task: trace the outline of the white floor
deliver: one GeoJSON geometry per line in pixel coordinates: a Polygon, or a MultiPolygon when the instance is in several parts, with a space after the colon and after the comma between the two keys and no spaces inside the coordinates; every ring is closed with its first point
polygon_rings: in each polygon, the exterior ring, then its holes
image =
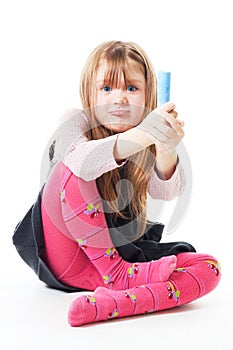
{"type": "MultiPolygon", "coordinates": [[[[5,269],[6,263],[2,265],[0,284],[0,327],[1,335],[0,339],[1,349],[8,350],[25,350],[54,349],[59,350],[82,349],[131,349],[135,350],[140,349],[215,349],[223,350],[233,349],[232,328],[232,321],[230,321],[233,311],[232,285],[230,281],[230,269],[225,271],[221,283],[212,293],[188,305],[173,309],[169,311],[159,312],[144,316],[136,316],[128,318],[92,324],[76,328],[70,327],[67,321],[67,313],[69,305],[78,293],[68,294],[47,288],[43,283],[39,281],[33,271],[20,259],[10,241],[2,247],[1,252],[7,251],[7,256],[11,264],[5,269]]],[[[4,257],[4,253],[0,256],[4,257]]]]}

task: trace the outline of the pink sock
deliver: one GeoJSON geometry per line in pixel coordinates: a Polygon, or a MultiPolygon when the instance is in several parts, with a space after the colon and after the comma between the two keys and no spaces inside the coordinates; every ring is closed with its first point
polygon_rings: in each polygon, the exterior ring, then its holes
{"type": "Polygon", "coordinates": [[[103,211],[102,202],[94,180],[87,182],[75,176],[67,167],[63,166],[60,196],[61,196],[61,205],[64,222],[71,235],[83,250],[102,277],[105,285],[111,289],[125,289],[147,283],[166,281],[176,266],[176,257],[172,256],[164,257],[156,261],[141,263],[130,263],[123,260],[113,246],[103,211]]]}
{"type": "Polygon", "coordinates": [[[193,253],[183,253],[178,255],[178,261],[183,262],[172,274],[169,280],[165,282],[153,283],[144,285],[126,290],[115,291],[99,286],[91,296],[79,297],[74,300],[70,306],[68,320],[71,326],[79,326],[83,324],[105,320],[117,317],[117,318],[153,312],[170,308],[190,302],[212,291],[218,285],[220,278],[220,274],[218,262],[211,256],[193,253]]]}

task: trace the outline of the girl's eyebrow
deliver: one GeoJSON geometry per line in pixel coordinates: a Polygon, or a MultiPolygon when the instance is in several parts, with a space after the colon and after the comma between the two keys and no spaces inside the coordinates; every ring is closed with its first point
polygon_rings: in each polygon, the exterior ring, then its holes
{"type": "Polygon", "coordinates": [[[129,79],[131,78],[127,79],[127,81],[137,83],[142,83],[142,80],[138,79],[133,79],[135,78],[129,79]]]}
{"type": "Polygon", "coordinates": [[[109,85],[111,83],[104,81],[106,80],[102,80],[100,81],[96,81],[96,84],[94,84],[98,87],[102,87],[106,85],[109,85]]]}
{"type": "MultiPolygon", "coordinates": [[[[125,80],[129,83],[140,83],[138,84],[142,83],[142,80],[138,79],[132,79],[134,78],[130,79],[130,78],[125,80]]],[[[104,78],[103,80],[100,80],[96,81],[96,84],[103,84],[108,83],[108,80],[107,82],[104,78]]]]}

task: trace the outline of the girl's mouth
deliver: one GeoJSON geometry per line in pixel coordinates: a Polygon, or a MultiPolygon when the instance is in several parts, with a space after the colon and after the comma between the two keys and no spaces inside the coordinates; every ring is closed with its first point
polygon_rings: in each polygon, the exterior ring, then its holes
{"type": "Polygon", "coordinates": [[[108,112],[112,115],[122,117],[120,116],[125,116],[125,115],[130,113],[131,112],[127,109],[128,110],[124,109],[115,109],[117,110],[112,110],[108,112]]]}

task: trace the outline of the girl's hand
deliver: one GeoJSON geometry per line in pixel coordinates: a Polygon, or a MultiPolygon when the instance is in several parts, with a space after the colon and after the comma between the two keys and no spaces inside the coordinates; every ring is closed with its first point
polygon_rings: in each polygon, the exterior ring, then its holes
{"type": "Polygon", "coordinates": [[[151,112],[137,127],[147,132],[152,138],[158,150],[162,152],[169,153],[173,152],[177,146],[184,136],[183,125],[184,127],[184,122],[178,119],[177,120],[178,114],[175,110],[175,104],[172,102],[167,102],[162,105],[151,112]]]}

